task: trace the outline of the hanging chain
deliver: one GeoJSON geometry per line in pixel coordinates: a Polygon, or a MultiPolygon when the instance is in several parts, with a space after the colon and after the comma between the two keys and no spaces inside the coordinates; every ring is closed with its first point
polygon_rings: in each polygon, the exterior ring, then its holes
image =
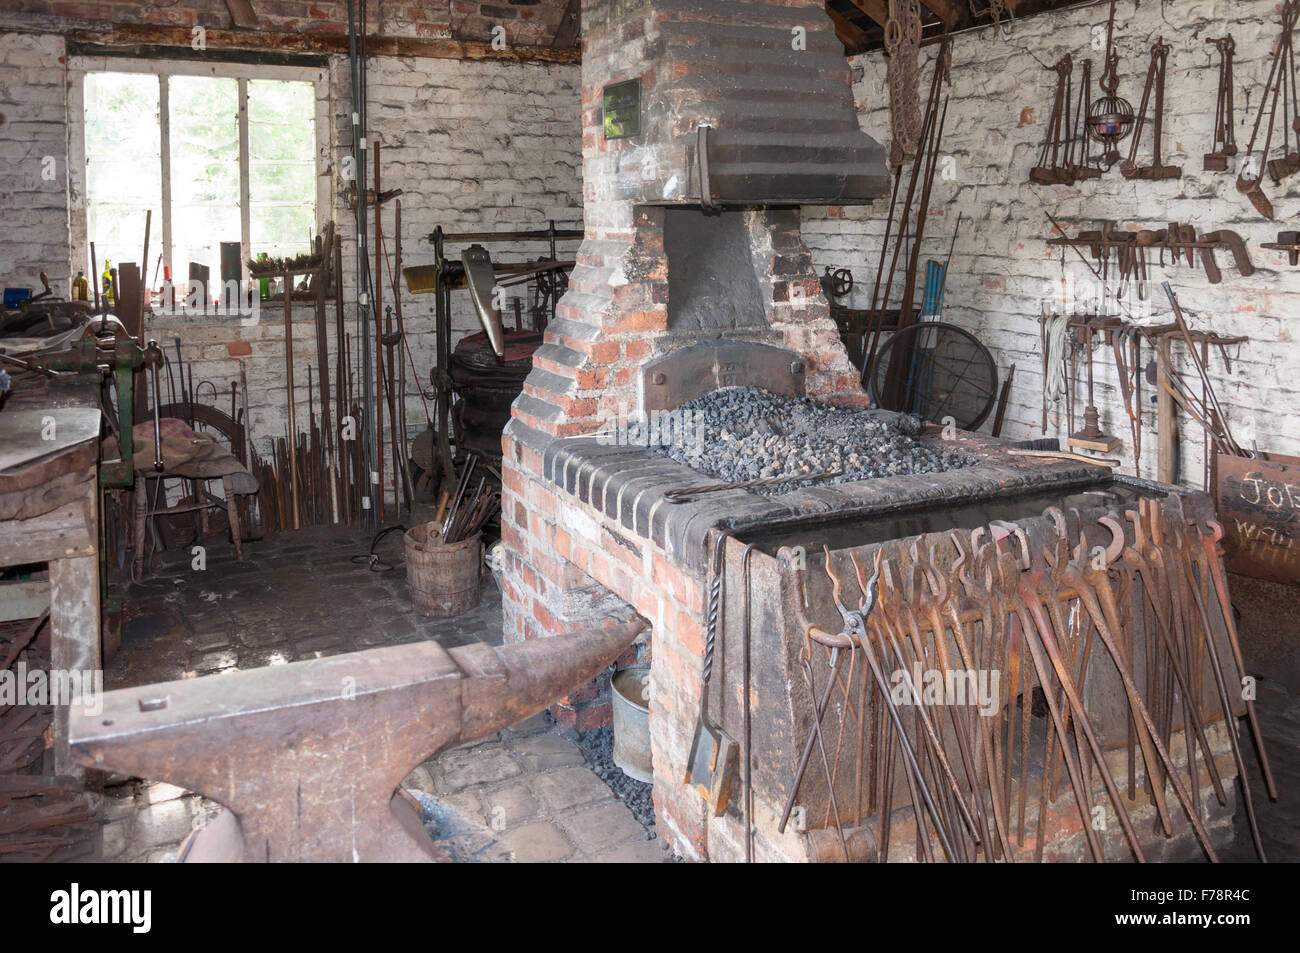
{"type": "Polygon", "coordinates": [[[1106,50],[1103,73],[1099,81],[1099,86],[1108,96],[1114,96],[1118,88],[1118,76],[1119,56],[1114,50],[1113,41],[1116,13],[1116,0],[1111,0],[1107,32],[1106,50]]]}
{"type": "Polygon", "coordinates": [[[919,0],[889,0],[889,15],[885,30],[884,43],[889,59],[888,74],[893,142],[891,149],[891,164],[897,169],[906,158],[914,154],[918,145],[922,127],[922,120],[919,103],[919,51],[921,36],[921,16],[919,0]]]}

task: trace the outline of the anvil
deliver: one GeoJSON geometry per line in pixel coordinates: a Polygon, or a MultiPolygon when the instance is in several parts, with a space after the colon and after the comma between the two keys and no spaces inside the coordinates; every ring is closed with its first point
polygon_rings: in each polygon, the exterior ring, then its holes
{"type": "Polygon", "coordinates": [[[488,736],[528,717],[594,678],[645,630],[642,619],[499,647],[481,644],[445,649],[433,642],[405,644],[268,667],[107,692],[99,715],[75,709],[70,714],[69,740],[74,759],[87,766],[167,782],[212,798],[229,809],[196,834],[181,853],[189,861],[427,861],[448,859],[428,835],[409,800],[395,794],[398,785],[418,764],[446,749],[488,736]]]}

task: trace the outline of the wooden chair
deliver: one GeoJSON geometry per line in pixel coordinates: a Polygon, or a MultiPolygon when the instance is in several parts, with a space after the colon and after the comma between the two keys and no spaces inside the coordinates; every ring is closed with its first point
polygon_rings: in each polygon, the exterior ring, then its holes
{"type": "MultiPolygon", "coordinates": [[[[187,460],[170,460],[164,452],[164,468],[159,470],[154,467],[151,447],[136,457],[134,504],[135,550],[133,565],[135,579],[141,578],[144,564],[145,536],[149,519],[164,515],[191,512],[199,512],[202,533],[208,532],[208,512],[214,508],[224,509],[227,515],[237,560],[242,561],[242,528],[236,499],[238,495],[256,494],[258,487],[256,481],[236,457],[205,434],[194,434],[191,430],[187,439],[187,460]],[[181,478],[189,481],[193,487],[193,502],[183,502],[173,506],[151,506],[151,480],[160,481],[170,478],[181,478]],[[212,479],[222,480],[224,499],[209,492],[205,485],[212,479]]],[[[165,491],[164,487],[154,485],[155,492],[165,491]]]]}

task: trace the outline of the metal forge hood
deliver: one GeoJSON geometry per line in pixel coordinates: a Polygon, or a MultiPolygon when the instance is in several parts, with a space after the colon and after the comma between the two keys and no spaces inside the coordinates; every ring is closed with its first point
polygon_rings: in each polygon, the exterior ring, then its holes
{"type": "MultiPolygon", "coordinates": [[[[642,0],[634,18],[645,24],[644,57],[620,58],[613,49],[584,51],[585,86],[602,89],[605,149],[618,142],[612,178],[620,197],[640,204],[725,206],[871,203],[888,192],[889,180],[882,147],[860,129],[851,89],[848,64],[821,2],[747,2],[743,0],[642,0]]],[[[627,5],[609,0],[593,0],[584,6],[584,17],[610,11],[619,18],[628,18],[627,5]]]]}

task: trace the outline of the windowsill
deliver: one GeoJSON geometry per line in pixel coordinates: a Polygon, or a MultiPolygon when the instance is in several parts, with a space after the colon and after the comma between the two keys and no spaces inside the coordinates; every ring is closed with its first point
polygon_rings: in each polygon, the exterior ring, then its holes
{"type": "MultiPolygon", "coordinates": [[[[270,313],[281,319],[284,313],[284,303],[281,298],[274,301],[261,302],[256,312],[229,312],[213,307],[207,310],[179,308],[167,311],[157,310],[145,311],[145,327],[222,323],[234,325],[258,323],[260,317],[270,313]]],[[[295,319],[315,320],[315,300],[296,300],[292,303],[295,319]]]]}

